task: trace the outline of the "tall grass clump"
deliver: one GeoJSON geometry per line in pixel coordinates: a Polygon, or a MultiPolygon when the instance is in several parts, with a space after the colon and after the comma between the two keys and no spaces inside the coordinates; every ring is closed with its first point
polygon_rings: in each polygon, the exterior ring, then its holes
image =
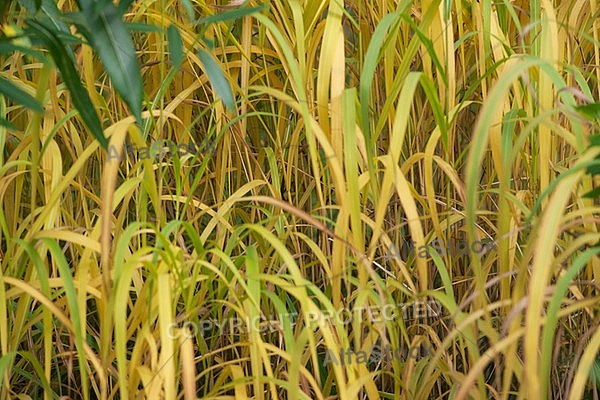
{"type": "Polygon", "coordinates": [[[2,27],[0,53],[0,398],[169,399],[445,399],[594,399],[600,396],[600,298],[600,190],[600,8],[597,1],[451,1],[325,0],[213,3],[201,1],[22,1],[0,4],[2,27]],[[380,356],[359,361],[358,353],[381,349],[380,356]],[[470,247],[462,253],[451,249],[457,241],[470,247]]]}

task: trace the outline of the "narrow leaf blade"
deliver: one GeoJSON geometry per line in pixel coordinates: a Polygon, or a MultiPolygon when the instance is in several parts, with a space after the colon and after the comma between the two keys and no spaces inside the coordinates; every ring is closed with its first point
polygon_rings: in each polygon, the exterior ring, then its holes
{"type": "Polygon", "coordinates": [[[0,92],[1,94],[17,103],[37,112],[43,112],[43,108],[34,97],[25,92],[21,89],[11,82],[5,79],[0,79],[0,92]]]}
{"type": "Polygon", "coordinates": [[[255,7],[243,8],[235,9],[221,13],[217,13],[213,15],[203,18],[198,22],[201,24],[208,24],[229,21],[242,18],[250,15],[264,10],[268,8],[268,4],[263,4],[255,7]]]}
{"type": "Polygon", "coordinates": [[[184,59],[182,39],[178,28],[174,25],[170,25],[167,31],[169,46],[171,58],[174,68],[178,69],[184,59]]]}
{"type": "Polygon", "coordinates": [[[108,141],[104,136],[102,126],[95,109],[86,90],[83,86],[71,58],[63,45],[54,32],[47,27],[35,20],[28,20],[27,23],[30,27],[39,37],[49,51],[65,83],[71,94],[72,101],[79,112],[83,120],[92,134],[100,143],[104,149],[108,149],[108,141]]]}
{"type": "Polygon", "coordinates": [[[185,9],[187,13],[189,19],[193,22],[195,22],[196,21],[195,16],[195,12],[192,3],[189,1],[191,0],[181,0],[181,2],[185,9]]]}
{"type": "Polygon", "coordinates": [[[99,55],[115,89],[127,104],[137,120],[141,122],[141,115],[143,88],[139,64],[131,37],[117,10],[112,3],[108,2],[99,10],[86,10],[87,23],[90,34],[88,40],[99,55]]]}
{"type": "Polygon", "coordinates": [[[600,103],[592,103],[590,104],[581,105],[576,107],[575,107],[578,111],[585,115],[588,119],[592,120],[596,119],[600,119],[600,103]]]}
{"type": "Polygon", "coordinates": [[[598,198],[600,197],[600,187],[598,187],[589,192],[585,193],[583,196],[583,198],[593,199],[598,198]]]}
{"type": "Polygon", "coordinates": [[[235,102],[233,93],[228,81],[222,71],[220,67],[214,59],[211,54],[201,48],[198,54],[201,62],[204,66],[210,82],[216,94],[223,102],[226,107],[233,112],[235,112],[235,102]]]}
{"type": "Polygon", "coordinates": [[[16,131],[18,130],[16,126],[15,126],[9,121],[4,118],[0,117],[0,126],[16,131]]]}

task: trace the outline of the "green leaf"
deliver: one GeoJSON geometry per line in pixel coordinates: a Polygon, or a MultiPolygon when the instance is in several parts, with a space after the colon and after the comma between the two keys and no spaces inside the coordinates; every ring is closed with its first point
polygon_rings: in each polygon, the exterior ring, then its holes
{"type": "Polygon", "coordinates": [[[11,82],[5,79],[0,79],[0,92],[1,94],[17,103],[22,105],[37,112],[43,112],[43,108],[34,97],[25,92],[11,82]]]}
{"type": "Polygon", "coordinates": [[[243,8],[239,8],[205,17],[198,21],[199,24],[208,24],[221,22],[233,20],[245,17],[258,12],[268,9],[269,6],[267,4],[263,4],[255,7],[243,8]]]}
{"type": "Polygon", "coordinates": [[[519,117],[524,117],[526,116],[523,110],[515,106],[508,112],[504,115],[502,123],[502,131],[501,135],[502,139],[502,153],[505,164],[509,162],[510,152],[512,150],[513,142],[513,135],[515,131],[515,127],[519,117]]]}
{"type": "Polygon", "coordinates": [[[576,109],[589,119],[593,120],[596,119],[600,119],[600,103],[593,103],[589,104],[582,105],[575,107],[576,109]]]}
{"type": "Polygon", "coordinates": [[[24,54],[34,57],[43,62],[47,62],[48,60],[42,52],[35,50],[31,48],[12,43],[10,40],[0,39],[0,54],[4,55],[8,55],[18,51],[24,54]]]}
{"type": "Polygon", "coordinates": [[[104,136],[102,126],[95,109],[86,90],[82,84],[79,76],[74,66],[73,61],[67,52],[64,45],[53,31],[39,22],[34,20],[27,20],[26,22],[32,30],[36,32],[40,40],[42,40],[50,53],[65,83],[71,94],[71,98],[80,115],[92,134],[100,143],[104,149],[108,149],[108,141],[104,136]]]}
{"type": "MultiPolygon", "coordinates": [[[[596,175],[600,175],[600,165],[595,165],[587,168],[586,172],[594,176],[596,175]]],[[[600,156],[599,156],[595,158],[597,159],[595,160],[600,160],[600,156]]]]}
{"type": "Polygon", "coordinates": [[[171,57],[171,60],[175,69],[178,69],[184,59],[182,39],[178,28],[174,25],[169,25],[167,32],[169,45],[169,49],[171,57]]]}
{"type": "Polygon", "coordinates": [[[586,193],[581,197],[585,198],[589,198],[593,199],[599,197],[600,197],[600,187],[598,187],[589,192],[586,193]]]}
{"type": "Polygon", "coordinates": [[[35,0],[18,0],[19,5],[24,8],[31,14],[35,14],[39,9],[41,5],[41,1],[39,0],[33,1],[35,0]]]}
{"type": "Polygon", "coordinates": [[[70,313],[70,320],[73,325],[75,346],[77,350],[77,355],[80,367],[79,370],[79,377],[82,387],[83,393],[87,393],[89,383],[88,380],[87,366],[83,340],[85,337],[85,326],[81,319],[81,314],[79,310],[79,306],[77,292],[75,288],[74,278],[72,274],[67,260],[57,242],[51,239],[45,238],[40,241],[46,244],[54,261],[58,267],[59,274],[63,284],[63,288],[66,296],[66,300],[70,313]]]}
{"type": "Polygon", "coordinates": [[[120,0],[118,5],[117,8],[118,14],[121,16],[123,16],[126,11],[127,13],[127,11],[133,2],[133,0],[120,0]]]}
{"type": "Polygon", "coordinates": [[[590,372],[590,376],[594,379],[595,379],[597,384],[600,384],[600,358],[597,358],[592,367],[592,369],[590,372]]]}
{"type": "Polygon", "coordinates": [[[210,82],[215,92],[229,110],[235,113],[235,102],[233,93],[228,81],[217,63],[211,54],[201,48],[198,54],[201,62],[204,66],[210,82]]]}
{"type": "Polygon", "coordinates": [[[204,44],[205,43],[209,50],[214,50],[215,46],[215,42],[214,40],[207,37],[203,38],[203,40],[204,44]]]}
{"type": "Polygon", "coordinates": [[[41,3],[41,9],[44,16],[47,17],[47,21],[58,31],[68,34],[70,34],[70,29],[69,25],[65,21],[64,14],[58,8],[54,0],[43,0],[41,3]]]}
{"type": "MultiPolygon", "coordinates": [[[[35,19],[39,22],[47,27],[52,30],[61,43],[64,45],[65,49],[71,58],[75,61],[75,56],[71,47],[77,45],[85,43],[80,36],[75,36],[69,31],[65,32],[58,28],[51,17],[43,15],[35,19]]],[[[26,31],[26,33],[30,33],[26,31]]]]}
{"type": "MultiPolygon", "coordinates": [[[[593,147],[600,146],[600,135],[596,134],[597,135],[590,135],[589,139],[590,141],[590,147],[593,147]]],[[[592,175],[600,175],[600,165],[595,164],[587,168],[586,172],[592,175]]],[[[600,155],[599,155],[595,157],[595,160],[600,161],[600,155]]]]}
{"type": "Polygon", "coordinates": [[[361,122],[361,127],[367,141],[367,151],[370,159],[372,158],[371,128],[369,114],[369,109],[371,90],[371,86],[374,80],[377,66],[379,63],[380,54],[383,49],[383,45],[388,31],[394,24],[398,23],[399,17],[399,13],[393,13],[385,16],[381,19],[374,32],[369,43],[365,57],[365,60],[360,78],[360,85],[359,89],[361,110],[360,108],[361,122]]]}
{"type": "Polygon", "coordinates": [[[591,144],[591,146],[600,146],[600,134],[596,134],[594,135],[590,135],[589,139],[591,144]]]}
{"type": "Polygon", "coordinates": [[[444,83],[447,84],[447,74],[445,73],[446,69],[438,58],[434,48],[434,41],[429,38],[427,34],[422,31],[409,14],[402,14],[401,19],[408,23],[412,27],[413,31],[418,37],[421,42],[421,44],[425,47],[427,52],[436,68],[437,68],[436,73],[440,75],[444,83]]]}
{"type": "Polygon", "coordinates": [[[15,352],[10,352],[0,357],[0,387],[1,387],[3,383],[3,379],[7,372],[9,367],[13,364],[15,357],[17,353],[15,352]]]}
{"type": "Polygon", "coordinates": [[[9,121],[4,118],[0,117],[0,126],[2,126],[9,129],[17,131],[18,129],[9,121]]]}
{"type": "Polygon", "coordinates": [[[87,39],[98,53],[115,89],[127,104],[139,123],[141,118],[143,88],[140,68],[131,37],[117,10],[111,1],[104,4],[101,9],[100,6],[83,8],[87,21],[87,39]]]}
{"type": "Polygon", "coordinates": [[[192,22],[195,22],[196,21],[195,16],[195,12],[192,3],[188,0],[181,0],[182,5],[183,5],[186,10],[188,17],[192,22]]]}

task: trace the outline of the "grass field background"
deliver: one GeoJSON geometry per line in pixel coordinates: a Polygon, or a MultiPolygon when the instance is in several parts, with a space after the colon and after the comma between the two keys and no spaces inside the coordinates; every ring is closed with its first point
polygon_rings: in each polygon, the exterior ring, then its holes
{"type": "Polygon", "coordinates": [[[550,1],[507,1],[277,0],[221,9],[203,1],[123,1],[119,3],[65,0],[57,2],[14,1],[2,4],[0,143],[0,398],[167,399],[596,399],[600,397],[600,257],[600,204],[593,192],[599,185],[600,7],[596,0],[550,1]],[[376,344],[393,348],[427,346],[434,351],[423,357],[348,364],[323,363],[328,351],[366,351],[376,344]],[[435,241],[493,242],[489,252],[419,257],[389,251],[406,243],[429,244],[435,241]],[[358,318],[360,312],[398,305],[433,304],[441,308],[393,318],[358,318]],[[140,150],[156,142],[203,145],[196,154],[168,150],[155,157],[145,157],[140,150]],[[269,330],[221,328],[216,324],[273,319],[281,323],[269,330]],[[341,310],[354,312],[351,323],[330,317],[341,310]]]}

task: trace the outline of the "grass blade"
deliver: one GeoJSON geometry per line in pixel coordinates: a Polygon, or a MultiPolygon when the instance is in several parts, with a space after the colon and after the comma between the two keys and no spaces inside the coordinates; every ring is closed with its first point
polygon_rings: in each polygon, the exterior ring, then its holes
{"type": "Polygon", "coordinates": [[[228,11],[221,13],[219,13],[203,18],[197,22],[201,24],[209,24],[228,21],[239,19],[253,14],[264,10],[268,8],[268,4],[264,4],[256,7],[245,8],[241,8],[228,11]]]}
{"type": "Polygon", "coordinates": [[[0,79],[0,93],[6,97],[14,101],[19,104],[21,104],[28,108],[37,112],[43,112],[43,108],[35,98],[22,90],[11,82],[5,79],[0,79]]]}
{"type": "Polygon", "coordinates": [[[170,25],[167,31],[171,60],[175,69],[179,68],[184,58],[182,38],[176,25],[170,25]]]}
{"type": "Polygon", "coordinates": [[[226,107],[231,111],[235,113],[235,102],[233,93],[230,85],[223,72],[211,54],[201,48],[198,53],[200,60],[204,66],[210,82],[216,94],[223,102],[226,107]]]}
{"type": "Polygon", "coordinates": [[[127,104],[138,122],[141,121],[143,87],[140,69],[135,50],[131,37],[118,11],[110,1],[101,10],[84,9],[87,21],[87,27],[90,33],[88,39],[98,53],[107,72],[110,77],[115,89],[127,104]]]}
{"type": "Polygon", "coordinates": [[[104,149],[108,149],[108,141],[104,136],[102,126],[94,107],[89,97],[88,93],[83,86],[71,58],[64,45],[53,31],[38,21],[28,19],[27,23],[32,30],[36,32],[39,37],[47,47],[71,94],[72,100],[79,113],[92,134],[100,143],[104,149]]]}

